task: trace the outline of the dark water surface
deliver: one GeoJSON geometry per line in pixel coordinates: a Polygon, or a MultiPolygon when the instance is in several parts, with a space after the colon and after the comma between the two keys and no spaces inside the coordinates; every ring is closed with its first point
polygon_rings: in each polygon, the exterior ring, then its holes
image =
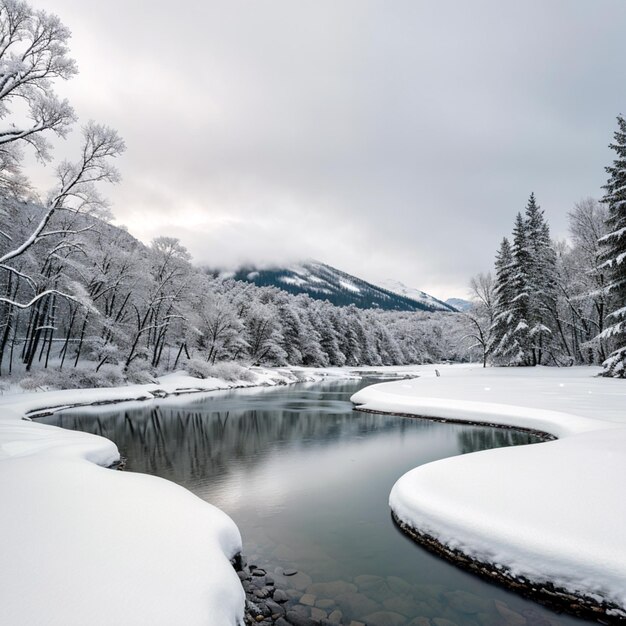
{"type": "MultiPolygon", "coordinates": [[[[441,458],[496,447],[537,442],[535,436],[517,431],[430,422],[416,419],[353,412],[349,397],[370,381],[254,389],[164,400],[156,403],[68,410],[40,421],[102,435],[114,441],[127,459],[127,470],[162,476],[182,485],[227,512],[240,527],[247,559],[272,572],[278,567],[298,569],[296,577],[276,577],[294,587],[315,592],[316,600],[333,600],[343,614],[342,623],[358,620],[374,624],[428,624],[412,619],[423,616],[438,626],[505,624],[579,624],[583,621],[557,614],[454,567],[411,542],[392,523],[387,501],[395,480],[415,466],[441,458]],[[340,580],[336,585],[309,585],[340,580]]],[[[322,606],[329,615],[335,606],[322,606]]]]}

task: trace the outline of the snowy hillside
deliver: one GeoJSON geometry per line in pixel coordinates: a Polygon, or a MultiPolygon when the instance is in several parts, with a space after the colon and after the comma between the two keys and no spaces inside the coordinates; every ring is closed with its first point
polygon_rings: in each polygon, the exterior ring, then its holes
{"type": "Polygon", "coordinates": [[[418,290],[409,290],[400,283],[394,283],[411,292],[406,294],[383,286],[377,286],[325,264],[314,261],[308,261],[283,267],[263,268],[245,267],[233,272],[219,274],[222,276],[253,283],[260,286],[275,286],[293,294],[304,293],[315,299],[326,300],[337,306],[347,306],[352,304],[363,309],[375,308],[385,310],[408,311],[454,311],[455,309],[418,290]]]}
{"type": "Polygon", "coordinates": [[[377,284],[384,289],[393,293],[410,299],[418,303],[422,303],[433,310],[451,311],[456,306],[447,304],[416,288],[409,287],[399,281],[392,279],[385,279],[377,284]]]}
{"type": "Polygon", "coordinates": [[[448,298],[445,303],[459,311],[466,311],[473,305],[470,301],[460,298],[448,298]]]}

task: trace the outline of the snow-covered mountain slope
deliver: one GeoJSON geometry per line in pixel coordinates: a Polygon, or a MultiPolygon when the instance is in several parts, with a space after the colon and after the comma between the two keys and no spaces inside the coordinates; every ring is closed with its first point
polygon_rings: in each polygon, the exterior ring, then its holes
{"type": "Polygon", "coordinates": [[[385,287],[375,285],[322,263],[314,261],[309,261],[289,265],[285,267],[257,268],[249,266],[241,268],[234,272],[222,273],[222,276],[253,283],[260,286],[275,286],[293,294],[304,293],[315,299],[327,300],[337,306],[347,306],[352,304],[363,309],[373,308],[402,311],[441,311],[454,312],[454,308],[418,290],[411,290],[419,296],[412,297],[385,287]]]}
{"type": "Polygon", "coordinates": [[[466,311],[473,305],[470,301],[459,298],[449,298],[448,298],[445,303],[453,307],[459,311],[466,311]]]}
{"type": "Polygon", "coordinates": [[[386,279],[377,283],[379,286],[386,290],[407,298],[416,302],[421,303],[433,310],[451,311],[456,308],[451,303],[447,304],[416,288],[409,287],[399,281],[392,279],[386,279]]]}

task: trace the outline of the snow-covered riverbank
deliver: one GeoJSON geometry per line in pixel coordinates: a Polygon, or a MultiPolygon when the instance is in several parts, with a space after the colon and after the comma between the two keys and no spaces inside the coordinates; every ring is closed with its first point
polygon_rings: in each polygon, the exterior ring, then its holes
{"type": "Polygon", "coordinates": [[[229,561],[242,547],[238,529],[227,515],[179,486],[159,478],[104,469],[120,457],[116,445],[102,437],[63,429],[21,419],[65,407],[134,400],[150,400],[168,395],[266,385],[276,385],[351,376],[348,370],[254,369],[246,381],[199,380],[180,373],[162,377],[155,384],[84,390],[9,393],[0,397],[0,497],[3,513],[0,517],[0,602],[3,622],[14,626],[40,624],[65,626],[124,624],[233,626],[243,619],[243,589],[229,561]]]}
{"type": "Polygon", "coordinates": [[[559,440],[531,446],[491,450],[437,461],[412,470],[398,480],[390,496],[390,505],[398,521],[438,542],[444,548],[464,554],[475,561],[495,565],[512,577],[523,578],[538,585],[548,583],[574,594],[621,607],[626,612],[626,501],[623,496],[623,479],[626,474],[626,386],[623,381],[596,377],[599,368],[570,368],[494,369],[441,367],[441,378],[427,368],[420,379],[387,383],[366,388],[354,395],[352,401],[366,410],[514,426],[544,431],[558,436],[559,440]]]}

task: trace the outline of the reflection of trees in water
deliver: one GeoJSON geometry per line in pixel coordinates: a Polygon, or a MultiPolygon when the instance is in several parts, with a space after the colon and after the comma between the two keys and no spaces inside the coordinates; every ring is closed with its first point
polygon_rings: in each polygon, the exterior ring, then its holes
{"type": "Polygon", "coordinates": [[[464,430],[458,433],[458,442],[461,453],[465,453],[495,448],[517,445],[525,445],[542,441],[542,439],[533,434],[514,430],[499,428],[487,428],[482,427],[464,430]]]}
{"type": "Polygon", "coordinates": [[[272,396],[250,397],[249,406],[258,405],[257,409],[243,409],[240,403],[207,400],[185,404],[185,408],[164,406],[136,407],[122,411],[107,410],[103,415],[75,410],[49,417],[44,421],[63,427],[104,436],[115,442],[127,460],[127,469],[164,476],[186,485],[209,478],[214,479],[236,470],[250,470],[278,449],[289,447],[310,448],[369,436],[376,433],[413,431],[436,428],[435,424],[402,418],[352,412],[351,405],[336,406],[336,395],[324,398],[322,393],[304,401],[294,395],[279,402],[272,396]]]}
{"type": "MultiPolygon", "coordinates": [[[[280,449],[289,448],[309,449],[390,432],[401,434],[437,430],[438,435],[456,443],[462,453],[476,450],[535,442],[537,438],[525,433],[500,429],[440,424],[422,420],[355,412],[347,400],[360,384],[350,383],[313,389],[302,386],[259,393],[237,393],[220,397],[199,398],[179,404],[175,401],[167,401],[159,405],[137,406],[124,410],[109,407],[97,413],[92,409],[82,413],[77,410],[48,417],[44,421],[68,428],[101,435],[114,441],[128,461],[127,469],[164,476],[193,488],[194,483],[218,480],[230,472],[249,471],[280,449]]],[[[389,452],[381,443],[381,455],[389,452]]]]}

